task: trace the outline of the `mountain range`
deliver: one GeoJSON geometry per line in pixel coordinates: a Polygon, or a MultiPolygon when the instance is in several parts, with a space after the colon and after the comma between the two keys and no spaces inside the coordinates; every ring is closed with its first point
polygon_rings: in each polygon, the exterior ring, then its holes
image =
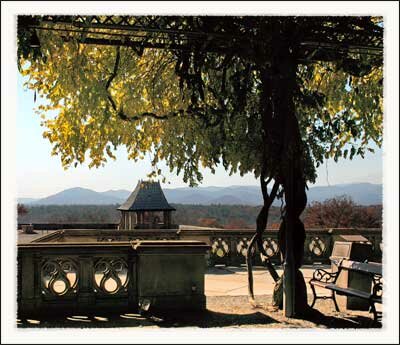
{"type": "MultiPolygon", "coordinates": [[[[207,205],[214,204],[259,205],[263,202],[260,187],[256,186],[230,186],[228,187],[199,187],[191,188],[187,187],[179,188],[167,188],[163,189],[165,195],[169,203],[182,204],[198,204],[207,205]]],[[[40,199],[26,198],[19,198],[17,202],[29,205],[60,205],[83,204],[95,204],[99,205],[112,204],[121,204],[127,199],[131,192],[127,190],[111,190],[103,192],[98,192],[85,188],[77,187],[64,190],[58,193],[40,199]]],[[[338,185],[310,187],[307,193],[308,202],[319,201],[323,201],[332,197],[344,195],[351,196],[354,202],[361,205],[371,205],[382,204],[382,193],[383,189],[381,184],[359,183],[354,184],[342,184],[338,185]]],[[[274,205],[281,205],[278,201],[274,205]]]]}

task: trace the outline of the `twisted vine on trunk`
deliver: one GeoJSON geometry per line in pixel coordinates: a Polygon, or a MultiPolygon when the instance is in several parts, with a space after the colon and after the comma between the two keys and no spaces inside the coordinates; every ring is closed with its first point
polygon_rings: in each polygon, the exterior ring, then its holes
{"type": "Polygon", "coordinates": [[[265,182],[264,174],[261,174],[260,180],[264,203],[257,217],[256,225],[257,223],[256,231],[251,240],[249,244],[246,257],[246,261],[248,273],[248,295],[249,301],[254,307],[256,304],[254,297],[253,279],[252,268],[252,257],[254,253],[254,246],[257,242],[257,247],[259,251],[265,258],[265,264],[268,270],[276,283],[279,277],[274,268],[270,262],[266,253],[263,246],[262,236],[267,224],[268,220],[268,216],[270,207],[276,196],[279,187],[279,183],[275,181],[271,192],[268,196],[267,187],[269,181],[265,182]]]}
{"type": "Polygon", "coordinates": [[[274,64],[276,74],[281,77],[272,80],[272,86],[274,97],[274,116],[281,119],[284,130],[284,134],[281,138],[280,178],[285,196],[285,213],[279,231],[279,243],[284,263],[284,274],[286,301],[290,305],[284,308],[288,316],[303,313],[307,308],[307,299],[305,283],[300,268],[302,264],[304,252],[305,231],[300,216],[307,204],[306,191],[306,182],[304,164],[304,149],[295,108],[294,99],[296,84],[296,75],[297,65],[291,53],[296,49],[285,44],[285,40],[280,39],[281,48],[285,53],[286,59],[281,59],[282,53],[277,55],[274,64]]]}
{"type": "MultiPolygon", "coordinates": [[[[305,232],[300,216],[306,205],[306,181],[304,173],[304,150],[294,103],[294,97],[296,86],[296,77],[297,63],[294,55],[297,47],[293,47],[289,36],[278,29],[272,39],[274,48],[270,65],[266,66],[260,70],[262,89],[260,109],[262,117],[262,127],[263,147],[261,185],[264,200],[264,204],[257,219],[257,230],[250,243],[247,255],[248,279],[248,293],[250,303],[255,304],[254,299],[251,257],[254,252],[253,247],[257,242],[259,251],[265,256],[262,244],[262,234],[267,224],[269,208],[276,196],[279,185],[283,188],[285,200],[285,211],[279,231],[279,245],[284,263],[284,275],[278,280],[276,275],[272,274],[276,283],[274,294],[274,303],[282,307],[283,295],[282,282],[285,281],[286,286],[285,290],[288,306],[285,310],[288,316],[299,314],[307,308],[307,299],[304,279],[299,269],[302,264],[304,248],[305,232]],[[267,193],[265,178],[274,179],[275,183],[270,194],[267,193]]],[[[274,269],[270,270],[267,263],[267,267],[270,271],[276,273],[274,269]]]]}
{"type": "MultiPolygon", "coordinates": [[[[291,119],[288,124],[289,130],[292,136],[290,147],[292,157],[287,165],[283,177],[283,187],[285,191],[285,212],[279,230],[278,237],[279,245],[284,263],[288,270],[284,270],[285,274],[294,274],[290,278],[289,285],[286,289],[293,288],[294,300],[294,313],[298,315],[305,312],[308,306],[307,301],[306,288],[303,275],[300,270],[303,261],[305,236],[305,229],[300,217],[306,206],[307,201],[306,192],[306,184],[303,175],[302,160],[293,157],[301,157],[302,151],[301,146],[301,142],[298,130],[297,120],[291,119]]],[[[283,295],[283,291],[279,286],[283,281],[278,282],[278,293],[275,297],[275,304],[282,308],[283,295]]]]}

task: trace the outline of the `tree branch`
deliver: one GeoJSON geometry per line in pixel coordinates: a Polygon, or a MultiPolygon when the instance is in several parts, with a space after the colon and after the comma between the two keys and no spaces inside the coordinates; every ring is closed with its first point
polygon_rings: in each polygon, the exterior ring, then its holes
{"type": "Polygon", "coordinates": [[[114,111],[117,111],[117,107],[115,101],[113,100],[109,90],[110,87],[112,82],[115,78],[117,74],[119,66],[120,58],[120,46],[117,46],[116,51],[116,58],[112,74],[110,76],[107,81],[105,86],[106,88],[108,100],[109,100],[114,111]]]}
{"type": "Polygon", "coordinates": [[[118,112],[118,114],[119,118],[125,121],[128,121],[133,122],[145,117],[149,117],[158,120],[163,120],[178,116],[179,115],[183,115],[185,111],[180,109],[176,112],[172,112],[168,114],[162,115],[158,115],[154,113],[150,112],[144,112],[140,114],[132,116],[129,116],[125,114],[122,110],[118,112]]]}
{"type": "MultiPolygon", "coordinates": [[[[210,121],[207,117],[204,109],[200,108],[195,108],[184,110],[185,109],[180,109],[174,112],[171,112],[163,115],[159,115],[155,113],[151,112],[145,112],[135,115],[131,116],[124,113],[123,109],[117,110],[113,107],[117,112],[118,117],[125,121],[134,122],[141,119],[145,117],[149,117],[158,120],[165,120],[170,119],[177,116],[182,116],[186,114],[190,116],[195,116],[201,119],[205,124],[206,128],[214,127],[220,124],[222,120],[222,116],[218,116],[215,121],[210,121]]],[[[109,97],[111,104],[115,104],[113,100],[109,97]]],[[[217,109],[213,109],[216,113],[218,115],[219,111],[217,109]]]]}
{"type": "Polygon", "coordinates": [[[210,109],[217,116],[216,120],[212,122],[207,119],[206,112],[203,108],[191,108],[186,110],[180,109],[175,112],[171,112],[167,114],[163,115],[158,115],[152,112],[144,112],[138,115],[130,116],[124,113],[123,108],[118,110],[115,102],[111,95],[110,91],[110,87],[113,81],[117,75],[120,61],[120,45],[116,49],[116,57],[113,70],[105,85],[107,93],[107,97],[114,111],[117,112],[118,117],[123,120],[133,122],[145,117],[149,117],[158,120],[163,120],[178,116],[179,115],[184,115],[185,113],[189,115],[198,116],[204,121],[207,127],[213,127],[219,124],[222,120],[223,110],[215,109],[210,109]]]}

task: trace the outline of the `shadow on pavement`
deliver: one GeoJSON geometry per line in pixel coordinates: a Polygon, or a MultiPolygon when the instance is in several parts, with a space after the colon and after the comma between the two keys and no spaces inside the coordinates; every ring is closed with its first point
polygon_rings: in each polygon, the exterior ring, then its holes
{"type": "Polygon", "coordinates": [[[207,310],[202,312],[182,313],[178,315],[158,316],[151,315],[141,316],[140,314],[132,313],[117,315],[109,315],[105,314],[99,315],[76,315],[64,317],[60,317],[28,319],[17,320],[17,324],[19,328],[101,328],[124,327],[148,327],[150,326],[163,328],[180,327],[195,327],[204,328],[238,326],[258,324],[262,324],[277,323],[278,321],[260,312],[256,312],[243,315],[227,314],[207,310]]]}
{"type": "Polygon", "coordinates": [[[98,328],[131,327],[175,328],[188,327],[208,328],[229,327],[256,327],[291,328],[327,328],[331,329],[340,328],[346,329],[355,328],[380,328],[381,324],[374,324],[371,318],[360,316],[341,316],[325,315],[317,310],[311,309],[301,318],[291,319],[284,318],[281,311],[269,312],[261,308],[256,308],[253,312],[238,314],[231,314],[207,310],[199,312],[188,312],[176,314],[160,315],[148,315],[144,316],[136,313],[112,314],[73,315],[69,316],[34,319],[27,319],[17,320],[17,324],[19,328],[98,328]]]}
{"type": "Polygon", "coordinates": [[[321,326],[332,329],[333,328],[347,328],[345,329],[354,328],[380,328],[383,326],[379,323],[374,323],[372,318],[364,316],[358,315],[348,315],[338,314],[338,316],[330,315],[326,315],[322,313],[316,309],[310,308],[302,315],[302,319],[313,323],[318,327],[322,327],[321,326]]]}
{"type": "Polygon", "coordinates": [[[277,320],[261,312],[257,311],[253,313],[245,314],[229,314],[207,310],[196,314],[181,315],[180,317],[166,318],[161,327],[197,327],[202,328],[225,327],[249,326],[256,325],[265,325],[279,322],[277,320]]]}
{"type": "MultiPolygon", "coordinates": [[[[247,268],[243,266],[243,267],[228,266],[224,266],[220,265],[222,266],[216,266],[207,268],[206,274],[226,275],[239,273],[242,274],[246,273],[247,275],[247,268]]],[[[253,268],[253,273],[268,273],[268,272],[265,267],[260,266],[256,266],[254,267],[253,268]]],[[[282,268],[279,266],[275,266],[275,267],[278,271],[282,268]]]]}

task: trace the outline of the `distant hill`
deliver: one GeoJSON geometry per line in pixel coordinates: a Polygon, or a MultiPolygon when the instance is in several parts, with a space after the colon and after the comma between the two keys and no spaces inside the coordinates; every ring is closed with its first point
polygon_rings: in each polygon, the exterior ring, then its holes
{"type": "Polygon", "coordinates": [[[201,204],[205,205],[216,204],[229,204],[258,205],[262,204],[262,196],[258,186],[231,186],[227,187],[204,187],[188,188],[188,187],[172,189],[164,189],[164,193],[168,201],[173,203],[190,204],[201,204]]]}
{"type": "MultiPolygon", "coordinates": [[[[164,192],[169,202],[185,204],[202,204],[206,205],[213,204],[229,204],[260,205],[262,202],[262,195],[259,186],[230,186],[228,187],[208,187],[186,188],[164,189],[164,192]]],[[[342,195],[347,195],[352,197],[354,202],[361,205],[368,205],[383,204],[382,184],[359,183],[357,184],[344,184],[328,186],[315,187],[311,187],[307,193],[309,203],[316,201],[323,201],[329,198],[342,195]]],[[[281,205],[279,200],[274,203],[275,206],[281,205]]]]}
{"type": "MultiPolygon", "coordinates": [[[[262,202],[262,196],[259,186],[230,186],[228,187],[205,187],[164,189],[165,196],[170,203],[181,204],[191,204],[208,205],[212,204],[243,205],[260,205],[262,202]]],[[[42,199],[19,198],[18,202],[35,205],[88,204],[98,205],[111,204],[120,204],[126,200],[132,191],[125,190],[112,190],[104,192],[98,192],[88,189],[78,187],[65,190],[42,199]]],[[[357,184],[343,184],[339,185],[311,187],[307,194],[309,203],[315,201],[322,201],[335,196],[346,195],[351,196],[354,202],[361,205],[375,205],[382,204],[382,184],[359,183],[357,184]]],[[[280,205],[280,202],[276,202],[275,205],[280,205]]]]}
{"type": "Polygon", "coordinates": [[[29,204],[36,205],[68,205],[79,204],[94,205],[117,204],[121,202],[121,199],[102,193],[96,192],[92,190],[78,187],[74,188],[71,188],[47,197],[32,202],[29,204]]]}
{"type": "Polygon", "coordinates": [[[39,199],[31,198],[18,198],[17,202],[23,204],[29,204],[39,199]]]}
{"type": "Polygon", "coordinates": [[[308,196],[309,200],[314,201],[323,201],[334,196],[345,195],[351,196],[354,202],[361,205],[374,205],[383,204],[383,188],[381,184],[359,183],[357,184],[344,184],[336,185],[328,187],[313,187],[309,189],[308,196]]]}
{"type": "Polygon", "coordinates": [[[240,196],[228,195],[223,195],[209,201],[210,204],[232,205],[237,205],[244,204],[244,199],[239,197],[240,196]]]}
{"type": "Polygon", "coordinates": [[[100,194],[110,197],[116,198],[117,199],[121,201],[123,200],[124,201],[128,198],[131,193],[131,191],[121,189],[119,190],[111,190],[103,192],[100,192],[100,194]]]}

